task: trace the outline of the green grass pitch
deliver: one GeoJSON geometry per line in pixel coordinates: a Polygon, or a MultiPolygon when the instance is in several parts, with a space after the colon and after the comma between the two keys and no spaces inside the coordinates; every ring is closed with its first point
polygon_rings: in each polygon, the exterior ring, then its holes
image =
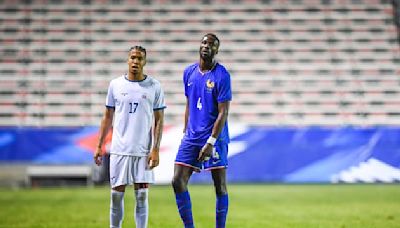
{"type": "MultiPolygon", "coordinates": [[[[345,228],[383,228],[400,227],[400,185],[229,185],[230,205],[227,224],[227,228],[291,228],[345,228]]],[[[109,187],[95,187],[93,188],[55,188],[11,190],[7,189],[0,189],[0,227],[8,228],[17,227],[47,227],[51,228],[72,227],[108,227],[109,217],[109,187]]],[[[182,226],[175,204],[174,196],[170,186],[151,186],[150,193],[150,209],[149,228],[178,228],[182,226]]],[[[197,228],[214,228],[214,211],[215,199],[212,185],[190,185],[191,194],[195,224],[197,228]]],[[[132,188],[128,188],[125,197],[125,215],[123,227],[134,227],[133,209],[134,201],[132,188]]]]}

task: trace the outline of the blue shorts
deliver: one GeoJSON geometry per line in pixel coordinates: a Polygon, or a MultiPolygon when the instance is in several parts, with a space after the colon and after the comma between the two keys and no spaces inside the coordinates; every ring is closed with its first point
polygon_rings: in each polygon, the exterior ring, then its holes
{"type": "Polygon", "coordinates": [[[202,162],[198,161],[197,159],[201,150],[203,146],[193,145],[182,141],[175,159],[175,164],[186,166],[194,168],[194,171],[199,172],[203,169],[207,170],[223,168],[227,168],[228,164],[227,156],[228,154],[228,144],[224,143],[216,143],[213,150],[212,156],[209,160],[202,162]]]}

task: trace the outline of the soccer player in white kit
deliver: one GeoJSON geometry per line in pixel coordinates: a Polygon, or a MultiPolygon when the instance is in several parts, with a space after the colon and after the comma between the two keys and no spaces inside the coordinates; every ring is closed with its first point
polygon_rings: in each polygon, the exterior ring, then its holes
{"type": "Polygon", "coordinates": [[[134,189],[136,202],[135,209],[135,217],[136,227],[141,228],[147,227],[149,210],[148,201],[148,190],[149,184],[154,182],[153,168],[159,165],[159,150],[163,127],[164,108],[166,108],[164,101],[164,94],[160,83],[155,79],[143,73],[143,68],[146,63],[146,50],[140,46],[135,46],[130,48],[127,62],[128,64],[128,73],[112,80],[109,86],[106,101],[106,107],[100,127],[98,145],[94,155],[94,160],[97,165],[101,165],[103,152],[102,149],[103,143],[109,129],[113,127],[110,155],[110,181],[111,189],[110,216],[110,228],[121,227],[124,214],[124,194],[126,185],[130,185],[134,184],[134,189]]]}

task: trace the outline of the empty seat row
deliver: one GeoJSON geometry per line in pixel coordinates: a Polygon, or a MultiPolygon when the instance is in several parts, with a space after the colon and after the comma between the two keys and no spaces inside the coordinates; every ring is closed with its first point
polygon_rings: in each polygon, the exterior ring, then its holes
{"type": "Polygon", "coordinates": [[[185,66],[198,60],[198,49],[201,35],[209,31],[217,33],[222,42],[218,59],[226,65],[232,76],[233,99],[230,119],[253,124],[362,124],[399,124],[400,115],[397,111],[400,97],[399,70],[400,55],[397,30],[392,19],[391,2],[386,0],[218,0],[213,2],[205,0],[112,0],[108,1],[98,0],[27,0],[16,1],[4,0],[0,6],[0,107],[0,125],[39,125],[44,126],[97,125],[102,115],[107,87],[110,80],[124,73],[126,69],[126,54],[129,47],[138,44],[147,47],[148,61],[145,72],[155,77],[163,83],[168,109],[165,113],[167,123],[182,123],[185,103],[183,94],[182,73],[185,66]]]}

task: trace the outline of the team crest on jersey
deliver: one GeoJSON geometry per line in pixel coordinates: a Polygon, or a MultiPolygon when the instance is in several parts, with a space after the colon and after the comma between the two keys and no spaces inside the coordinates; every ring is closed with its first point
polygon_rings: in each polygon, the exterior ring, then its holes
{"type": "Polygon", "coordinates": [[[147,99],[147,95],[146,94],[142,94],[142,99],[147,99]]]}
{"type": "Polygon", "coordinates": [[[214,81],[213,83],[209,78],[206,83],[207,91],[210,92],[211,92],[215,85],[214,81]]]}

